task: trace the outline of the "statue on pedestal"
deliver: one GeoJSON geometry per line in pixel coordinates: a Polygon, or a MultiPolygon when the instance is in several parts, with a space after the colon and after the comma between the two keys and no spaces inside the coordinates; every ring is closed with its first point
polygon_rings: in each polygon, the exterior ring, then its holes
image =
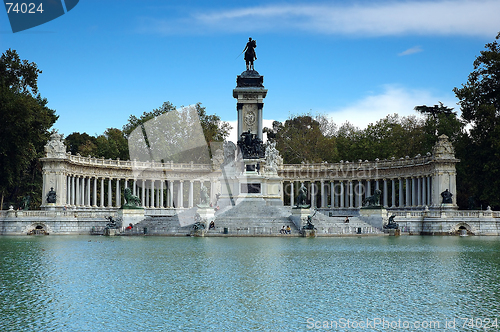
{"type": "Polygon", "coordinates": [[[301,209],[307,209],[311,206],[306,204],[307,194],[307,189],[302,182],[300,189],[299,187],[299,193],[296,199],[296,208],[301,209]]]}
{"type": "Polygon", "coordinates": [[[253,61],[257,59],[255,51],[256,45],[256,41],[251,38],[249,38],[249,40],[246,45],[244,50],[245,54],[244,58],[246,62],[246,67],[247,71],[254,70],[254,68],[253,61]]]}
{"type": "Polygon", "coordinates": [[[126,202],[122,207],[122,209],[138,209],[142,208],[141,205],[141,201],[139,197],[132,194],[132,192],[130,188],[125,188],[124,191],[124,195],[126,202]]]}
{"type": "Polygon", "coordinates": [[[368,208],[375,207],[380,207],[380,203],[381,191],[382,190],[376,189],[374,195],[365,198],[363,202],[363,206],[368,208]]]}
{"type": "Polygon", "coordinates": [[[46,198],[46,202],[49,203],[56,203],[56,197],[57,197],[56,193],[53,189],[53,187],[51,187],[51,189],[48,193],[46,198]]]}
{"type": "Polygon", "coordinates": [[[452,198],[453,194],[447,189],[445,191],[441,193],[442,199],[442,204],[451,204],[453,203],[452,198]]]}

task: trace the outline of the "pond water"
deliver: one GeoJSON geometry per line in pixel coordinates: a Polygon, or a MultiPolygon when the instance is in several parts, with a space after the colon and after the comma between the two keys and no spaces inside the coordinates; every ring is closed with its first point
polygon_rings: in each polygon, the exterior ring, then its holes
{"type": "Polygon", "coordinates": [[[290,331],[333,330],[394,331],[398,330],[449,331],[481,330],[487,326],[495,330],[500,316],[500,239],[495,237],[424,237],[280,238],[97,237],[82,236],[26,236],[22,237],[0,237],[0,331],[290,331]]]}

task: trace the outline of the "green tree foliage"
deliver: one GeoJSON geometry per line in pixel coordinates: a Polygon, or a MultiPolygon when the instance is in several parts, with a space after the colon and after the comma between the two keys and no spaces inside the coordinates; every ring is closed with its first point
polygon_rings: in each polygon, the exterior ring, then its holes
{"type": "Polygon", "coordinates": [[[322,130],[326,128],[325,118],[320,116],[313,118],[310,114],[291,117],[283,123],[276,121],[273,122],[272,128],[265,128],[264,131],[268,136],[268,140],[276,142],[276,147],[280,152],[285,163],[296,164],[303,162],[314,163],[320,162],[325,160],[330,161],[337,159],[337,152],[334,137],[329,135],[331,133],[323,133],[322,130]]]}
{"type": "Polygon", "coordinates": [[[21,60],[16,51],[9,49],[0,57],[0,175],[0,206],[2,206],[5,198],[5,203],[17,205],[27,195],[31,196],[32,208],[40,205],[42,179],[40,158],[44,157],[44,147],[50,136],[49,130],[58,118],[54,111],[47,107],[47,100],[39,96],[37,84],[38,74],[42,73],[34,62],[30,63],[26,60],[21,60]]]}
{"type": "MultiPolygon", "coordinates": [[[[208,144],[208,150],[211,157],[210,144],[214,142],[222,142],[228,137],[231,127],[228,122],[221,121],[220,116],[207,114],[206,109],[200,103],[194,104],[195,113],[200,123],[204,138],[203,146],[197,146],[190,153],[181,148],[183,154],[174,156],[170,151],[158,151],[181,145],[188,145],[194,142],[185,142],[186,137],[192,137],[189,131],[197,129],[191,126],[195,119],[192,119],[193,115],[191,112],[180,112],[171,116],[166,120],[161,116],[177,109],[169,102],[165,102],[161,107],[150,112],[145,112],[139,117],[132,115],[130,116],[127,124],[123,126],[123,132],[128,139],[136,128],[140,127],[144,138],[146,147],[151,150],[155,150],[155,155],[168,156],[168,159],[174,161],[185,161],[185,157],[196,162],[202,162],[206,159],[200,149],[206,149],[208,144]],[[164,127],[168,124],[168,128],[164,127]]],[[[155,156],[144,156],[149,160],[156,160],[155,156]]],[[[138,152],[134,151],[135,156],[138,152]]]]}
{"type": "Polygon", "coordinates": [[[65,142],[67,149],[67,151],[74,155],[79,154],[83,156],[89,156],[87,155],[95,156],[93,151],[89,151],[89,146],[93,146],[95,150],[96,142],[96,138],[87,134],[88,133],[81,133],[75,132],[65,137],[65,142]],[[86,146],[86,148],[82,147],[86,146]]]}
{"type": "Polygon", "coordinates": [[[461,180],[468,181],[464,192],[471,197],[475,198],[476,202],[484,206],[489,205],[493,208],[500,209],[500,46],[498,42],[500,38],[500,32],[494,42],[486,44],[484,49],[473,63],[474,70],[470,73],[467,82],[460,88],[454,88],[462,113],[462,118],[470,129],[465,139],[467,140],[459,156],[462,160],[460,166],[463,173],[461,180]]]}

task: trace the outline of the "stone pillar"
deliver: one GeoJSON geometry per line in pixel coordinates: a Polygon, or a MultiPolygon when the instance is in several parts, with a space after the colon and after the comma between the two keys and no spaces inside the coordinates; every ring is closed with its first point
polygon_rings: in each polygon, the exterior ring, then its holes
{"type": "Polygon", "coordinates": [[[412,177],[411,180],[411,193],[412,197],[411,201],[412,206],[416,206],[417,205],[417,201],[416,184],[415,177],[412,177]]]}
{"type": "Polygon", "coordinates": [[[111,208],[112,206],[112,178],[109,178],[108,181],[108,207],[111,208]]]}
{"type": "Polygon", "coordinates": [[[371,180],[366,180],[366,187],[365,198],[367,198],[372,195],[371,192],[371,180]]]}
{"type": "Polygon", "coordinates": [[[188,208],[192,208],[193,207],[193,203],[194,187],[193,180],[190,180],[189,182],[189,186],[188,203],[188,208]]]}
{"type": "Polygon", "coordinates": [[[393,209],[396,205],[396,196],[395,183],[395,179],[391,179],[391,207],[393,207],[393,209]]]}
{"type": "Polygon", "coordinates": [[[147,180],[143,179],[141,181],[142,184],[141,189],[141,197],[142,207],[145,208],[146,208],[147,204],[146,197],[146,181],[147,180]]]}
{"type": "Polygon", "coordinates": [[[421,177],[417,177],[416,182],[417,180],[417,206],[422,206],[422,196],[421,177]]]}
{"type": "Polygon", "coordinates": [[[348,191],[349,201],[349,207],[352,208],[353,208],[353,182],[350,180],[348,181],[349,185],[348,191]]]}
{"type": "Polygon", "coordinates": [[[410,187],[410,179],[408,178],[405,179],[406,183],[406,189],[405,206],[407,207],[411,206],[411,202],[410,187]]]}
{"type": "Polygon", "coordinates": [[[326,207],[326,203],[325,190],[324,180],[320,180],[321,190],[320,189],[321,201],[321,208],[325,208],[326,207]]]}
{"type": "Polygon", "coordinates": [[[86,177],[83,176],[79,177],[79,205],[82,207],[86,206],[85,205],[85,178],[86,177]]]}
{"type": "Polygon", "coordinates": [[[184,207],[183,202],[183,184],[184,180],[180,180],[179,182],[178,197],[178,204],[177,208],[182,208],[184,207]]]}
{"type": "Polygon", "coordinates": [[[335,186],[334,181],[330,181],[330,206],[331,208],[335,208],[336,206],[335,201],[336,197],[335,192],[335,186]]]}
{"type": "Polygon", "coordinates": [[[76,205],[76,187],[75,180],[76,182],[76,177],[73,175],[71,178],[72,185],[71,192],[72,192],[71,197],[71,205],[74,206],[76,205]]]}
{"type": "Polygon", "coordinates": [[[71,176],[67,176],[66,181],[67,181],[66,190],[67,188],[66,196],[66,200],[65,205],[70,205],[71,199],[71,176]]]}
{"type": "Polygon", "coordinates": [[[101,186],[100,190],[101,188],[100,202],[100,206],[101,208],[105,207],[104,204],[104,189],[105,185],[104,182],[104,178],[101,178],[101,186]]]}
{"type": "Polygon", "coordinates": [[[164,208],[164,182],[166,181],[162,180],[160,182],[160,207],[163,208],[164,208]]]}
{"type": "Polygon", "coordinates": [[[426,181],[427,183],[427,177],[424,177],[420,180],[422,180],[422,204],[423,206],[427,206],[428,205],[427,200],[427,192],[426,185],[427,187],[426,181]]]}
{"type": "Polygon", "coordinates": [[[97,207],[97,189],[98,181],[97,177],[94,177],[93,195],[93,200],[92,205],[94,208],[97,207]]]}
{"type": "Polygon", "coordinates": [[[344,208],[345,207],[345,203],[344,198],[345,198],[344,187],[344,181],[340,181],[339,186],[339,200],[340,198],[339,206],[340,208],[344,208]]]}
{"type": "Polygon", "coordinates": [[[388,206],[388,192],[387,179],[383,179],[383,206],[386,207],[388,206]]]}
{"type": "Polygon", "coordinates": [[[174,204],[173,203],[173,181],[169,180],[168,183],[169,187],[168,192],[168,200],[169,198],[168,205],[171,209],[172,208],[174,204]]]}
{"type": "Polygon", "coordinates": [[[294,207],[294,181],[292,181],[294,180],[290,181],[290,206],[294,207]]]}
{"type": "Polygon", "coordinates": [[[116,189],[115,196],[116,201],[115,202],[115,206],[119,208],[121,205],[120,185],[120,180],[118,177],[116,180],[116,189]]]}
{"type": "Polygon", "coordinates": [[[357,199],[356,207],[362,207],[363,205],[363,187],[362,180],[357,180],[357,191],[356,195],[357,199]]]}
{"type": "Polygon", "coordinates": [[[151,184],[150,189],[150,199],[148,203],[149,203],[150,208],[155,208],[155,180],[151,179],[153,180],[150,180],[151,184]]]}
{"type": "Polygon", "coordinates": [[[235,89],[233,89],[233,97],[237,99],[238,127],[237,129],[238,139],[243,132],[251,131],[250,133],[254,134],[262,140],[263,118],[263,101],[267,94],[267,89],[264,88],[263,83],[263,77],[255,71],[246,71],[237,76],[237,85],[235,89]]]}
{"type": "Polygon", "coordinates": [[[397,207],[402,208],[404,205],[403,183],[403,179],[401,178],[399,178],[399,206],[397,207]]]}
{"type": "Polygon", "coordinates": [[[433,204],[432,200],[431,189],[431,177],[428,176],[427,179],[427,198],[428,202],[427,205],[429,206],[433,204]]]}

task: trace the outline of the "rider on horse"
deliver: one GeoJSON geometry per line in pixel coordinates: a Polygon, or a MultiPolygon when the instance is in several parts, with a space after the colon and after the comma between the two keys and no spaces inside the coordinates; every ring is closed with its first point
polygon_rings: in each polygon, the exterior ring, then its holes
{"type": "Polygon", "coordinates": [[[246,66],[247,70],[254,70],[253,62],[257,59],[255,51],[256,45],[256,41],[254,40],[250,37],[248,41],[244,50],[245,54],[244,58],[246,62],[246,66]]]}

